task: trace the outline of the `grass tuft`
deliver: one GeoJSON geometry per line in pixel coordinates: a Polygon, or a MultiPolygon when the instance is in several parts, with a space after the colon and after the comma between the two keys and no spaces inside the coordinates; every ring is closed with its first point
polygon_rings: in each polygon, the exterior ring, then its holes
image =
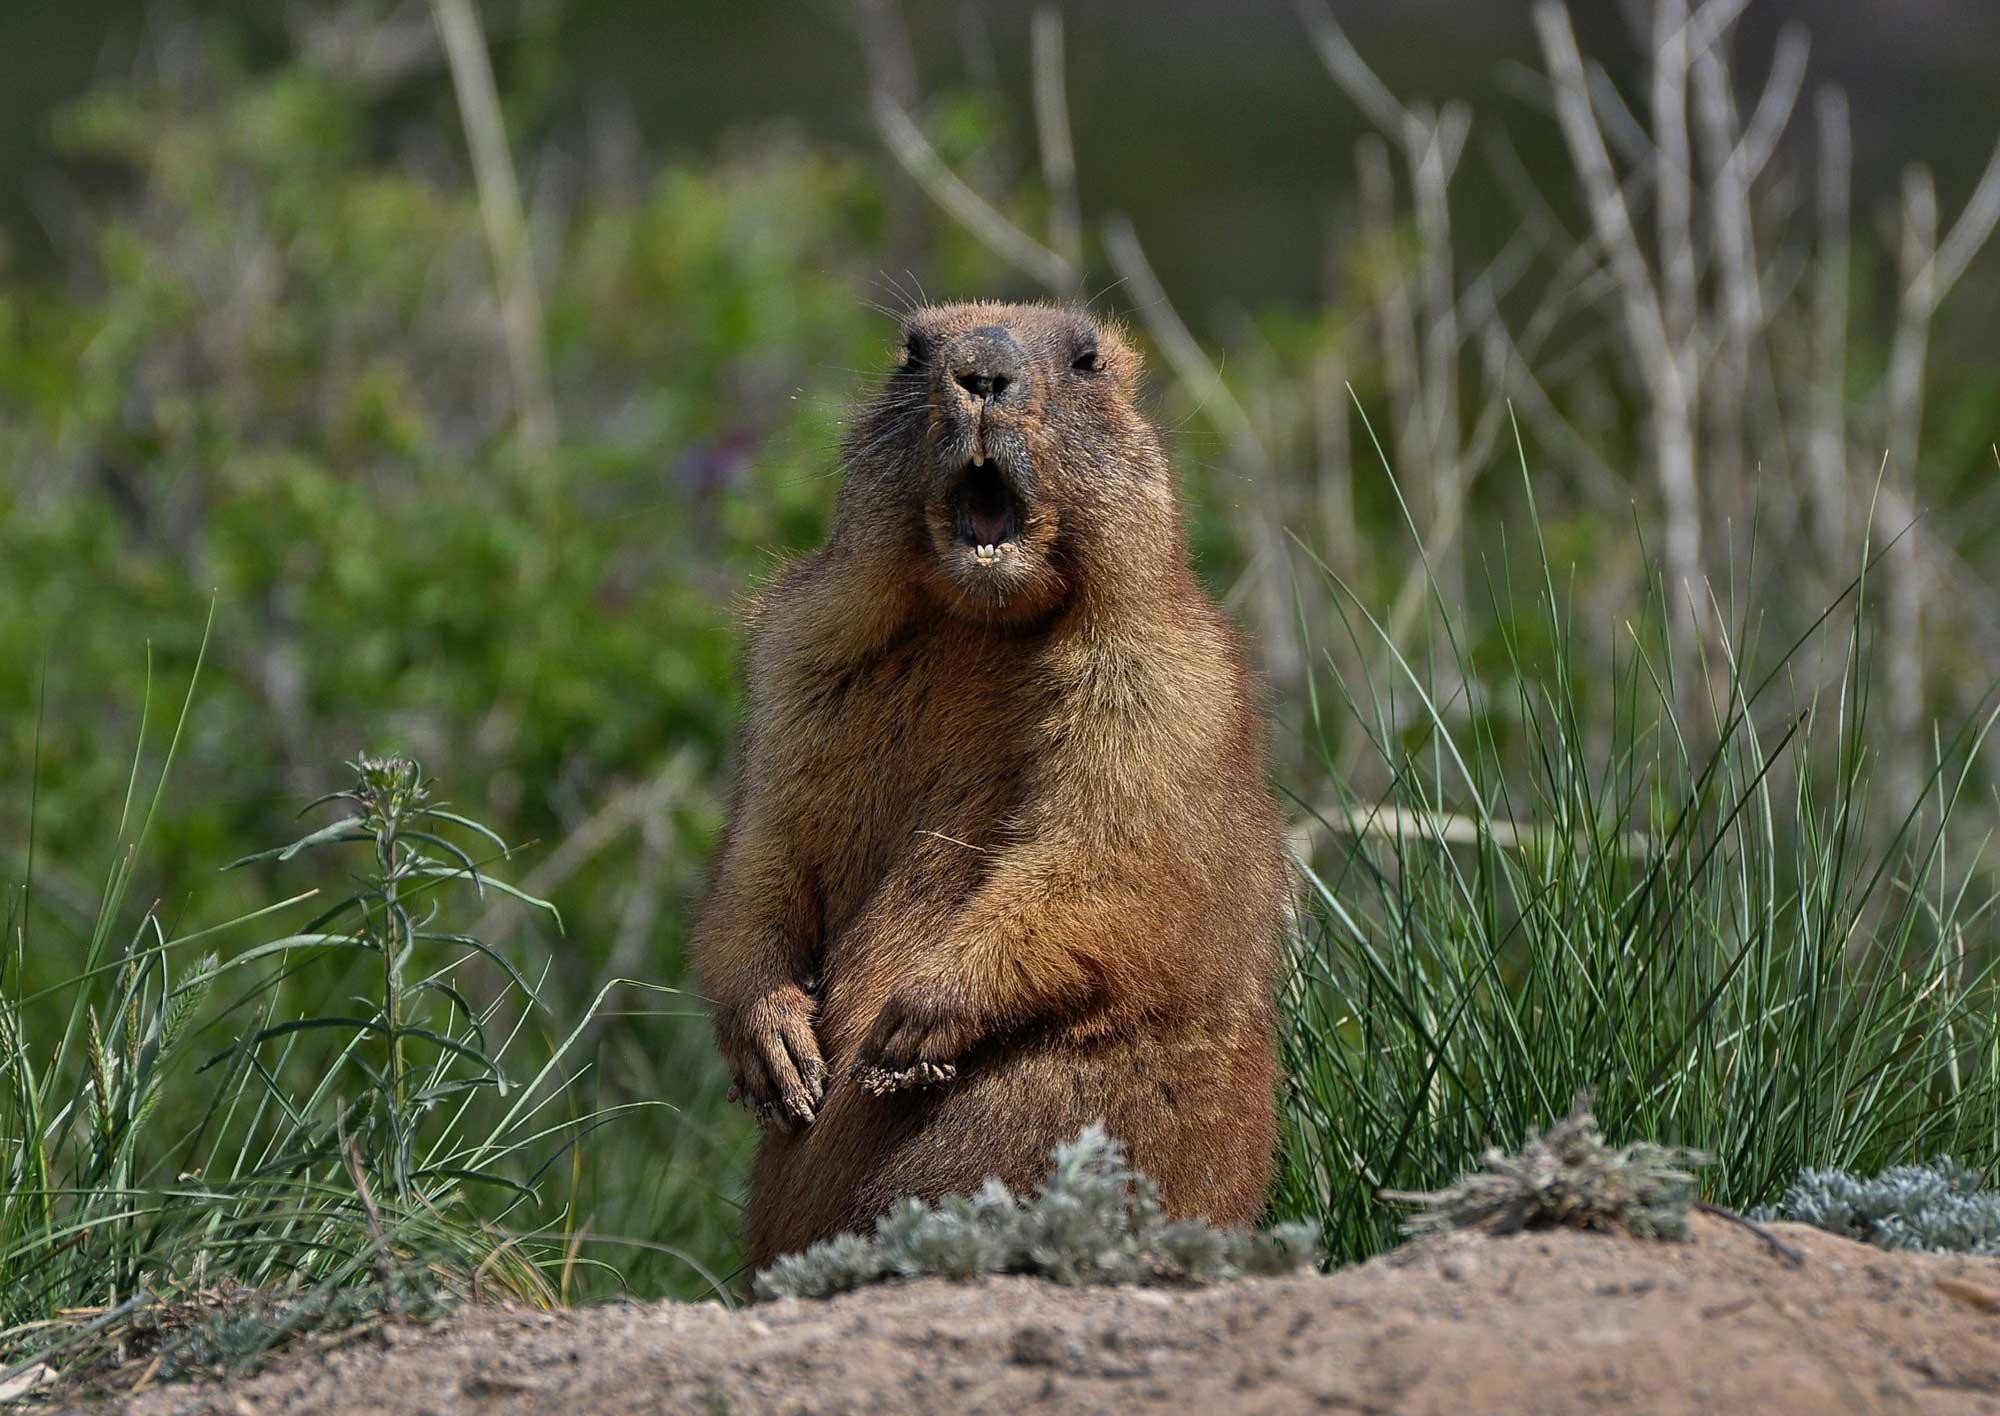
{"type": "MultiPolygon", "coordinates": [[[[1323,749],[1332,796],[1313,803],[1299,927],[1282,1001],[1287,1137],[1274,1212],[1320,1223],[1322,1245],[1340,1263],[1367,1258],[1400,1238],[1381,1192],[1438,1192],[1473,1165],[1493,1138],[1524,1135],[1585,1091],[1612,1135],[1641,1135],[1712,1156],[1704,1198],[1739,1212],[1774,1201],[1804,1168],[1869,1170],[1947,1152],[1988,1176],[2000,1162],[2000,893],[1976,816],[1991,713],[1938,738],[1921,800],[1884,801],[1872,724],[1865,570],[1805,637],[1771,651],[1758,644],[1758,617],[1713,607],[1702,663],[1677,662],[1662,623],[1660,588],[1625,621],[1568,603],[1540,530],[1524,576],[1539,585],[1539,615],[1504,616],[1475,642],[1442,603],[1428,642],[1397,644],[1351,595],[1351,644],[1328,657],[1305,730],[1323,749]],[[1580,634],[1623,641],[1612,675],[1581,671],[1580,634]]],[[[1496,605],[1513,599],[1499,566],[1496,605]]]]}

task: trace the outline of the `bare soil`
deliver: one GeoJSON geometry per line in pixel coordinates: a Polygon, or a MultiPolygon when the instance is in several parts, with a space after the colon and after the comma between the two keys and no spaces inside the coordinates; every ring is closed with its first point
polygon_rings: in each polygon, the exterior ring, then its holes
{"type": "Polygon", "coordinates": [[[1772,1230],[1804,1258],[1791,1267],[1744,1228],[1699,1216],[1692,1242],[1678,1245],[1572,1232],[1433,1240],[1327,1277],[1258,1280],[1191,1290],[1069,1290],[1021,1278],[881,1286],[822,1303],[787,1300],[733,1313],[715,1304],[616,1305],[553,1314],[488,1308],[436,1325],[380,1328],[333,1350],[292,1354],[257,1376],[223,1385],[158,1388],[122,1400],[130,1416],[389,1413],[597,1416],[601,1413],[1271,1412],[2000,1412],[2000,1261],[1885,1253],[1794,1225],[1772,1230]]]}

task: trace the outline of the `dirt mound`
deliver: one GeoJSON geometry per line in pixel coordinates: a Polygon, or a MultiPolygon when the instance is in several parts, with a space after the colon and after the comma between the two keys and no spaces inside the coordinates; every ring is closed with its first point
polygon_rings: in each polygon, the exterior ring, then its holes
{"type": "Polygon", "coordinates": [[[1744,1229],[1700,1217],[1689,1245],[1566,1232],[1499,1239],[1452,1235],[1330,1276],[1248,1281],[1199,1290],[1066,1290],[1027,1278],[882,1286],[824,1303],[784,1301],[733,1314],[716,1305],[623,1305],[552,1314],[488,1309],[440,1325],[385,1328],[333,1351],[289,1357],[256,1378],[221,1387],[160,1388],[125,1400],[125,1413],[516,1413],[733,1412],[888,1413],[1068,1411],[1417,1412],[2000,1412],[2000,1261],[1885,1253],[1793,1225],[1774,1229],[1805,1261],[1792,1268],[1744,1229]]]}

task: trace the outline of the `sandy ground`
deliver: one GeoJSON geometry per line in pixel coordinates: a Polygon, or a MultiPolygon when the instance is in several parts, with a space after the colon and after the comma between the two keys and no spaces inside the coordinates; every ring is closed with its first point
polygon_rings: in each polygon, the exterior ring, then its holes
{"type": "Polygon", "coordinates": [[[219,1387],[163,1387],[127,1398],[116,1408],[135,1416],[388,1413],[596,1416],[600,1413],[1279,1412],[2000,1412],[2000,1261],[1885,1253],[1792,1225],[1773,1228],[1805,1261],[1792,1268],[1741,1228],[1703,1217],[1685,1246],[1566,1232],[1497,1239],[1453,1235],[1326,1277],[1249,1281],[1199,1290],[1067,1290],[1025,1278],[883,1286],[827,1302],[785,1301],[732,1313],[716,1305],[617,1305],[556,1314],[484,1309],[440,1325],[384,1328],[331,1351],[291,1355],[256,1377],[219,1387]]]}

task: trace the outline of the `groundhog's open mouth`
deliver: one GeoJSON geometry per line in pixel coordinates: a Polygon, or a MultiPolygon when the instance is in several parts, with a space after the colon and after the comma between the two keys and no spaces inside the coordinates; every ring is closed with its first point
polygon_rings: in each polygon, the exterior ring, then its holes
{"type": "Polygon", "coordinates": [[[954,499],[956,538],[982,558],[993,556],[1020,536],[1023,520],[1021,504],[991,460],[969,463],[962,475],[954,499]]]}

